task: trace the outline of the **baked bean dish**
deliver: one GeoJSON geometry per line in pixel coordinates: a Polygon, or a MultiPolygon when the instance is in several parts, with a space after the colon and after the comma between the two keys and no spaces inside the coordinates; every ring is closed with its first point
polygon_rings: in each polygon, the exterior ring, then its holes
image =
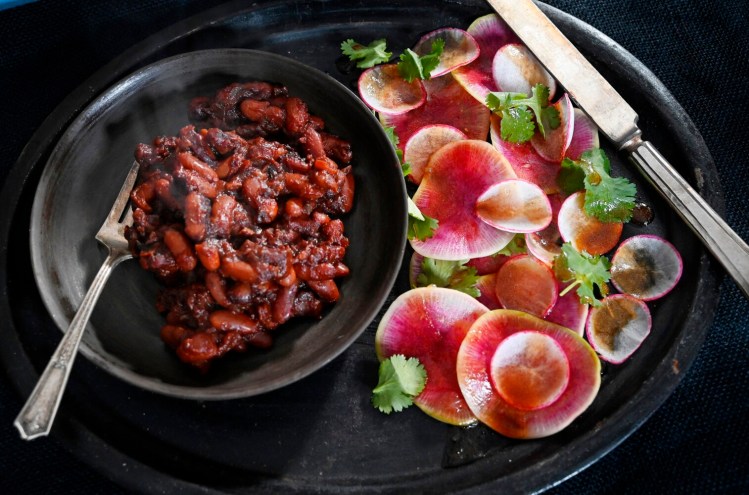
{"type": "Polygon", "coordinates": [[[233,83],[212,97],[195,98],[190,105],[190,116],[196,125],[185,125],[176,136],[159,136],[150,144],[139,144],[134,155],[140,166],[138,181],[131,194],[134,223],[126,232],[130,248],[142,268],[153,273],[164,286],[155,304],[166,320],[160,336],[181,360],[205,372],[211,361],[231,351],[244,351],[249,347],[265,348],[272,344],[272,331],[292,317],[320,317],[324,306],[340,298],[336,279],[350,274],[343,260],[349,243],[340,216],[348,212],[353,205],[354,180],[350,165],[352,157],[350,143],[325,131],[323,119],[310,114],[304,101],[289,95],[285,87],[262,82],[233,83]]]}

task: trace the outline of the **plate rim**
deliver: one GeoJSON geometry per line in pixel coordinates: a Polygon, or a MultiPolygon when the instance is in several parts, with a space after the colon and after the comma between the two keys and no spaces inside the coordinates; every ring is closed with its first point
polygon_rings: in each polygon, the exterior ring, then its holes
{"type": "MultiPolygon", "coordinates": [[[[627,430],[625,435],[621,437],[603,452],[599,451],[588,452],[588,462],[580,463],[577,464],[577,469],[571,472],[565,477],[561,479],[554,477],[550,480],[541,473],[540,478],[544,479],[544,486],[540,489],[545,489],[555,485],[574,475],[582,470],[615,447],[636,430],[639,425],[646,421],[650,414],[654,412],[660,404],[664,402],[671,394],[676,386],[684,375],[684,371],[682,371],[682,373],[669,381],[669,385],[667,393],[659,394],[661,396],[654,401],[649,397],[653,391],[641,389],[629,402],[649,410],[649,414],[641,419],[634,427],[631,424],[621,428],[627,430]],[[652,403],[656,403],[654,407],[651,410],[652,403]]],[[[621,47],[607,36],[584,22],[548,5],[541,4],[541,6],[547,13],[552,12],[556,17],[555,22],[559,19],[578,28],[585,28],[587,25],[587,32],[596,34],[601,38],[610,41],[609,47],[619,51],[619,55],[652,74],[641,62],[621,47]]],[[[198,17],[201,17],[221,12],[223,8],[232,5],[241,5],[240,2],[233,2],[209,10],[203,13],[181,21],[149,38],[135,46],[113,61],[113,63],[119,60],[121,63],[134,54],[133,49],[148,46],[149,41],[160,39],[159,35],[166,37],[175,32],[178,26],[187,27],[199,21],[198,17]]],[[[700,267],[701,273],[706,273],[710,275],[705,283],[709,286],[705,290],[710,290],[717,294],[718,279],[720,278],[716,272],[716,265],[703,251],[703,255],[699,258],[701,262],[700,267]]],[[[721,203],[720,194],[721,188],[719,182],[717,182],[717,174],[714,164],[711,159],[706,170],[713,181],[718,183],[709,185],[713,189],[706,191],[713,194],[707,198],[709,204],[714,205],[716,210],[723,214],[724,209],[721,203]]],[[[30,174],[32,170],[22,170],[16,173],[18,168],[18,164],[24,156],[26,149],[24,151],[9,175],[3,188],[3,200],[7,197],[5,194],[9,189],[9,185],[21,186],[25,184],[27,178],[24,174],[30,174]]],[[[715,307],[718,301],[717,297],[709,298],[710,306],[708,310],[709,315],[704,325],[704,329],[698,337],[696,343],[688,343],[692,346],[696,345],[698,349],[707,332],[707,329],[712,321],[715,313],[715,307]]],[[[687,119],[687,125],[694,127],[691,121],[681,107],[665,88],[662,83],[653,76],[654,80],[665,90],[665,94],[671,100],[687,119]]],[[[4,213],[1,218],[0,225],[3,227],[0,239],[7,244],[7,237],[6,232],[9,227],[11,219],[7,221],[4,213]]],[[[490,488],[492,483],[496,484],[498,480],[494,479],[476,486],[483,488],[490,488]]],[[[94,74],[91,78],[86,80],[84,84],[101,75],[101,71],[113,64],[109,64],[102,69],[94,74]]],[[[689,361],[685,363],[682,370],[685,370],[698,353],[695,350],[690,357],[689,361]]],[[[283,2],[268,2],[270,3],[256,4],[260,8],[283,2]]],[[[45,126],[41,125],[30,141],[30,144],[45,126]]],[[[219,20],[238,12],[238,10],[228,11],[219,20]]],[[[662,362],[656,367],[660,372],[666,363],[662,362]]],[[[672,346],[669,351],[669,355],[676,354],[676,350],[672,346]]],[[[103,447],[112,450],[117,450],[104,442],[103,447]]],[[[18,202],[19,193],[12,198],[14,204],[18,202]]],[[[118,479],[121,482],[127,480],[123,473],[118,479]]],[[[195,486],[183,480],[178,480],[187,484],[184,486],[195,486]]],[[[2,302],[3,306],[7,307],[7,297],[2,302]]],[[[0,282],[5,280],[4,272],[0,277],[0,282]]],[[[699,191],[704,198],[704,187],[699,191]]],[[[27,169],[33,169],[29,164],[25,164],[27,169]]],[[[159,472],[158,475],[163,476],[168,476],[167,474],[159,472]]],[[[81,425],[77,423],[79,427],[85,430],[85,426],[81,425]]],[[[62,107],[67,102],[67,98],[60,106],[62,107]]],[[[56,115],[58,107],[50,118],[56,115]]],[[[4,268],[5,259],[0,262],[4,264],[0,268],[4,268]]],[[[623,406],[618,412],[620,412],[627,407],[623,406]]],[[[1,289],[5,292],[5,283],[1,289]]],[[[104,471],[111,473],[111,471],[105,468],[104,471]]],[[[103,442],[97,436],[96,440],[103,442]]],[[[106,462],[101,461],[103,465],[106,466],[106,462]]],[[[704,141],[702,141],[702,146],[707,149],[704,145],[704,141]]],[[[156,47],[155,52],[159,48],[164,47],[156,47]]],[[[71,421],[77,421],[71,417],[71,421]]],[[[251,7],[244,10],[251,10],[251,7]]],[[[696,133],[699,137],[699,133],[695,130],[696,133]]]]}

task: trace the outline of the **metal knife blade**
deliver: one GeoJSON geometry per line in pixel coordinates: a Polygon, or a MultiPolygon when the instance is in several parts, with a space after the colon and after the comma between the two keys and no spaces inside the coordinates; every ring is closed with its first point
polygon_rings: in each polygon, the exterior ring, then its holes
{"type": "Polygon", "coordinates": [[[641,139],[641,132],[637,125],[638,115],[631,107],[531,0],[486,0],[571,96],[582,110],[586,112],[599,128],[619,149],[629,152],[631,160],[645,177],[663,196],[723,266],[749,299],[749,247],[705,201],[650,143],[641,139]]]}

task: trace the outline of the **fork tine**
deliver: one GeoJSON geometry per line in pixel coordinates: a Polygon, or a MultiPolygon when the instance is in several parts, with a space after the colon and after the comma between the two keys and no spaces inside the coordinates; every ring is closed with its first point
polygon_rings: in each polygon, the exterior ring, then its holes
{"type": "Polygon", "coordinates": [[[139,165],[137,161],[134,161],[118,195],[114,202],[105,222],[105,224],[118,223],[123,212],[128,203],[130,194],[132,190],[138,175],[139,165]]]}

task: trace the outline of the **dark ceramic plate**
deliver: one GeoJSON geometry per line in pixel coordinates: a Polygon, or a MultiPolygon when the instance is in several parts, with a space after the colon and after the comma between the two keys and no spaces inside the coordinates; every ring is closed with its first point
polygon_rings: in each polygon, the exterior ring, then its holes
{"type": "Polygon", "coordinates": [[[329,131],[352,142],[354,182],[359,183],[351,212],[343,217],[347,236],[351,242],[345,261],[353,274],[340,282],[341,298],[321,320],[295,319],[274,332],[274,345],[268,350],[253,350],[216,363],[208,374],[200,374],[182,364],[162,343],[158,332],[164,321],[154,308],[158,287],[152,276],[133,262],[122,263],[114,272],[97,305],[81,344],[81,352],[101,367],[132,384],[169,395],[197,399],[224,399],[255,395],[292,383],[323,366],[342,352],[367,328],[392,288],[406,242],[406,211],[405,188],[398,160],[379,122],[359,99],[335,79],[296,61],[267,52],[238,49],[201,50],[171,57],[140,70],[107,90],[80,114],[61,137],[50,158],[37,190],[31,217],[31,251],[35,278],[46,306],[59,328],[66,330],[106,254],[94,239],[129,169],[136,143],[150,143],[158,135],[175,135],[188,123],[187,112],[190,99],[214,93],[232,82],[257,80],[281,83],[308,104],[310,112],[323,118],[329,131]]]}
{"type": "MultiPolygon", "coordinates": [[[[641,178],[633,176],[624,157],[607,147],[616,171],[636,180],[642,199],[654,207],[657,221],[645,228],[630,228],[627,233],[653,232],[668,237],[683,254],[686,270],[678,289],[652,305],[655,329],[634,357],[623,365],[605,367],[601,391],[589,410],[561,433],[545,439],[524,442],[505,439],[483,427],[453,428],[432,420],[413,407],[393,417],[381,414],[372,408],[368,400],[378,372],[373,343],[376,321],[341,355],[319,371],[287,387],[254,397],[229,401],[187,401],[147,392],[114,378],[84,359],[77,363],[53,433],[85,460],[122,484],[139,491],[219,493],[362,492],[445,492],[528,493],[552,486],[598,459],[628,436],[654,412],[671,393],[695,357],[709,327],[716,303],[718,271],[700,243],[641,178]]],[[[3,343],[0,352],[5,368],[22,395],[28,394],[61,334],[43,307],[35,287],[29,283],[28,209],[48,154],[72,119],[103,90],[138,68],[171,55],[204,48],[244,47],[284,54],[322,70],[352,88],[358,74],[340,61],[338,46],[343,39],[371,40],[384,37],[396,51],[413,44],[422,33],[443,26],[467,27],[474,18],[489,13],[486,3],[475,0],[432,1],[426,0],[368,2],[341,0],[333,2],[281,1],[256,3],[234,2],[181,22],[134,47],[88,80],[49,117],[19,159],[2,194],[6,207],[0,213],[7,278],[2,280],[7,298],[0,299],[0,313],[13,316],[0,321],[3,343]]],[[[703,141],[680,106],[648,69],[603,34],[558,10],[542,8],[640,114],[643,132],[714,207],[721,211],[721,193],[715,168],[703,141]]],[[[388,300],[408,289],[407,267],[403,266],[388,300]]]]}

